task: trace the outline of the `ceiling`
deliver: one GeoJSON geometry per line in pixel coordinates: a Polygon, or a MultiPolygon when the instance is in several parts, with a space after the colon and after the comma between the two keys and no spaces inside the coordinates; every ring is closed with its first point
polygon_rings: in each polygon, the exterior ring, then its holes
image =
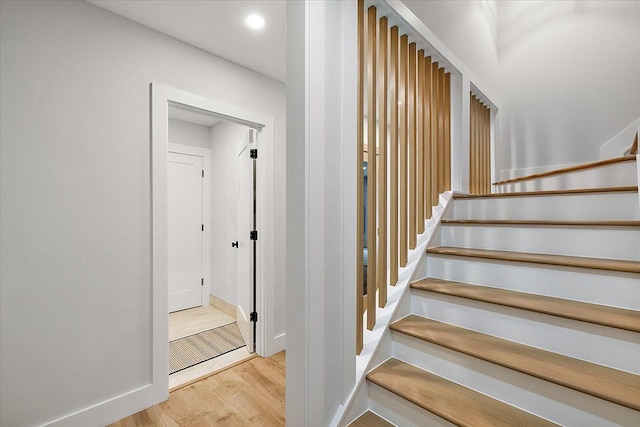
{"type": "Polygon", "coordinates": [[[286,0],[129,0],[125,1],[109,0],[86,0],[91,3],[189,44],[282,82],[286,80],[286,0]],[[244,24],[245,17],[256,12],[264,17],[266,24],[261,30],[252,30],[244,24]]]}

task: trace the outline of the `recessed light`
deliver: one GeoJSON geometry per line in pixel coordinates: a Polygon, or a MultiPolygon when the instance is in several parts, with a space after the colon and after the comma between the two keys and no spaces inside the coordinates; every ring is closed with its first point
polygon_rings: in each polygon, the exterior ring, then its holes
{"type": "Polygon", "coordinates": [[[245,21],[246,25],[252,29],[257,30],[258,30],[264,27],[265,23],[265,21],[263,17],[257,14],[252,14],[248,16],[247,17],[245,21]]]}

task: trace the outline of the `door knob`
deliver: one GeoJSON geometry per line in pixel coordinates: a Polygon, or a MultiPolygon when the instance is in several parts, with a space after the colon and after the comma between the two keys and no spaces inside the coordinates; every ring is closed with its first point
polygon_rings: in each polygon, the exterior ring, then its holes
{"type": "Polygon", "coordinates": [[[232,242],[232,247],[238,248],[238,241],[234,241],[236,242],[232,242]]]}

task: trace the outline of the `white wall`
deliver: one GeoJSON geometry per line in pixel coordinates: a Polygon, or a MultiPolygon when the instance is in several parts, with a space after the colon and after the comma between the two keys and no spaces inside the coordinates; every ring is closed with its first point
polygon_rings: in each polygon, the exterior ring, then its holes
{"type": "Polygon", "coordinates": [[[579,2],[500,2],[500,47],[501,114],[498,153],[498,165],[504,176],[526,174],[530,169],[543,166],[572,164],[599,160],[599,148],[640,116],[640,6],[640,2],[587,1],[579,2]]]}
{"type": "Polygon", "coordinates": [[[212,151],[211,167],[212,189],[212,222],[211,226],[212,248],[211,281],[211,294],[232,304],[236,305],[236,258],[237,250],[231,246],[231,242],[237,240],[236,222],[237,186],[238,179],[237,170],[237,156],[239,144],[248,142],[249,128],[228,122],[221,122],[211,127],[210,136],[212,151]]]}
{"type": "Polygon", "coordinates": [[[210,127],[180,120],[170,118],[168,127],[169,141],[171,143],[194,146],[207,149],[211,149],[210,131],[210,127]]]}
{"type": "MultiPolygon", "coordinates": [[[[1,216],[1,269],[0,424],[9,426],[44,424],[79,411],[79,416],[65,419],[66,424],[104,425],[137,408],[118,406],[118,397],[143,389],[151,380],[151,350],[149,82],[155,81],[275,117],[276,127],[276,190],[276,238],[284,248],[284,196],[285,94],[283,84],[215,57],[87,3],[51,1],[0,2],[0,84],[2,92],[0,108],[1,216]]],[[[276,254],[275,280],[284,290],[284,254],[276,254]]]]}
{"type": "Polygon", "coordinates": [[[356,63],[356,2],[345,2],[305,0],[287,3],[287,139],[296,142],[287,144],[287,358],[287,424],[294,426],[328,426],[355,383],[355,310],[356,200],[355,193],[357,168],[355,139],[356,63]]]}
{"type": "Polygon", "coordinates": [[[550,169],[559,166],[598,160],[600,147],[640,117],[640,35],[640,3],[623,1],[438,1],[402,0],[407,6],[465,65],[465,70],[471,70],[482,87],[486,87],[499,97],[500,113],[495,165],[501,174],[497,178],[502,179],[550,169]]]}
{"type": "Polygon", "coordinates": [[[401,0],[455,56],[464,64],[465,68],[473,71],[475,77],[480,81],[473,82],[481,87],[490,89],[494,94],[498,86],[498,55],[495,41],[497,34],[496,11],[495,5],[488,1],[450,0],[401,0]]]}

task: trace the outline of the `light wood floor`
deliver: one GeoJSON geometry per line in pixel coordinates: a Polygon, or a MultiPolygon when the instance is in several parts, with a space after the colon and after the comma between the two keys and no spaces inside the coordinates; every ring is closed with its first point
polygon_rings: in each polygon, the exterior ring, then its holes
{"type": "MultiPolygon", "coordinates": [[[[169,314],[169,341],[181,338],[228,324],[234,322],[234,318],[209,305],[176,312],[169,314]]],[[[238,349],[171,375],[169,377],[169,390],[173,391],[183,386],[206,377],[218,371],[252,358],[253,354],[249,353],[246,347],[238,349]]]]}
{"type": "Polygon", "coordinates": [[[231,323],[235,321],[234,317],[229,316],[209,305],[180,311],[169,314],[169,342],[181,338],[231,323]]]}
{"type": "Polygon", "coordinates": [[[285,351],[268,358],[257,357],[171,393],[168,400],[113,424],[110,426],[117,427],[157,426],[163,427],[186,426],[195,427],[204,426],[228,427],[247,426],[285,426],[285,351]]]}

